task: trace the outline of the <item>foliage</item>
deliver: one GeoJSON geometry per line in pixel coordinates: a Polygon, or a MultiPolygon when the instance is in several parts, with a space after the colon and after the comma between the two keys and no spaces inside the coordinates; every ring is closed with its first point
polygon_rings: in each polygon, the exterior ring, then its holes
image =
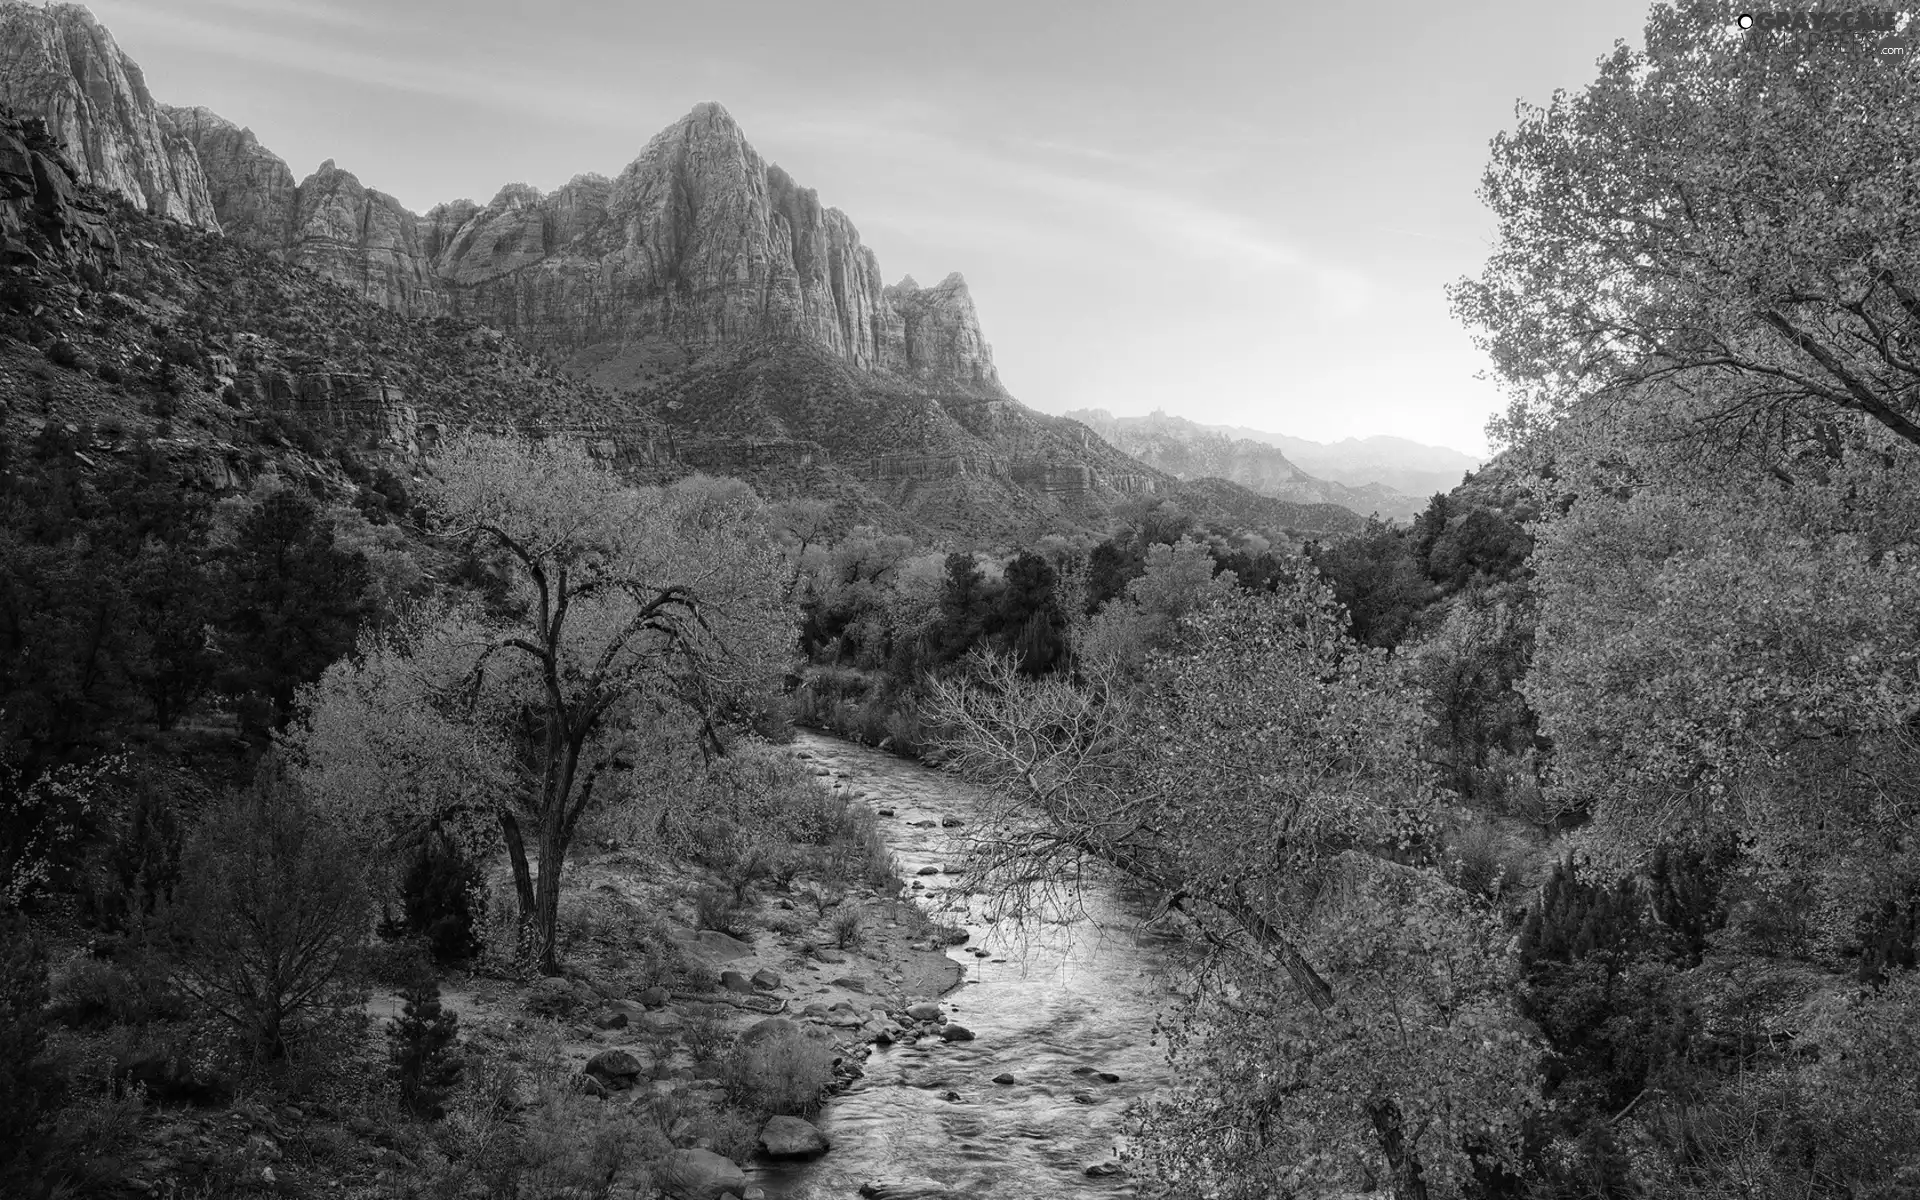
{"type": "Polygon", "coordinates": [[[23,915],[13,913],[0,915],[0,1126],[17,1135],[0,1141],[0,1183],[27,1183],[36,1171],[33,1157],[41,1124],[57,1096],[40,1059],[46,1040],[45,1006],[49,995],[45,950],[23,915]]]}
{"type": "Polygon", "coordinates": [[[661,710],[691,711],[703,750],[720,750],[719,728],[746,715],[755,691],[765,692],[784,665],[793,629],[782,599],[777,558],[760,504],[749,489],[695,477],[665,490],[628,489],[571,442],[532,443],[473,434],[442,447],[432,501],[442,531],[503,552],[510,565],[512,608],[504,612],[470,604],[427,611],[364,643],[358,661],[339,663],[312,693],[304,723],[292,739],[316,794],[340,811],[373,808],[383,822],[401,814],[440,820],[460,811],[498,822],[512,864],[528,950],[543,972],[557,972],[555,936],[560,875],[581,817],[636,766],[639,732],[661,710]],[[527,846],[530,838],[539,864],[535,879],[527,846]]]}
{"type": "Polygon", "coordinates": [[[456,1051],[458,1015],[442,1008],[438,984],[430,974],[423,973],[399,993],[403,1002],[402,1014],[389,1023],[388,1034],[392,1075],[404,1107],[417,1117],[433,1121],[445,1115],[445,1102],[460,1078],[464,1063],[456,1051]]]}
{"type": "Polygon", "coordinates": [[[1518,397],[1504,428],[1517,437],[1592,397],[1609,398],[1653,383],[1686,389],[1727,381],[1720,421],[1765,435],[1785,405],[1806,401],[1833,415],[1857,412],[1895,436],[1920,445],[1912,397],[1916,367],[1902,347],[1920,329],[1913,289],[1920,266],[1907,224],[1916,180],[1903,148],[1913,143],[1916,80],[1901,58],[1877,54],[1871,37],[1813,37],[1732,29],[1724,8],[1707,0],[1681,0],[1653,9],[1643,51],[1619,43],[1590,87],[1521,111],[1518,128],[1498,135],[1481,194],[1500,224],[1495,249],[1481,277],[1453,288],[1453,303],[1518,397]]]}
{"type": "Polygon", "coordinates": [[[819,1109],[825,1089],[832,1083],[835,1058],[830,1047],[797,1027],[792,1030],[768,1030],[764,1036],[738,1039],[723,1061],[721,1081],[731,1104],[761,1115],[809,1115],[819,1109]]]}
{"type": "Polygon", "coordinates": [[[1498,923],[1420,866],[1432,841],[1432,793],[1411,751],[1419,720],[1386,656],[1349,639],[1342,609],[1326,584],[1302,569],[1284,590],[1232,590],[1177,622],[1165,649],[1146,657],[1144,686],[1127,691],[1096,675],[1088,686],[1021,678],[1004,660],[983,662],[971,683],[936,683],[932,708],[954,766],[1007,799],[984,823],[996,831],[968,878],[1015,916],[1033,901],[1023,878],[1077,879],[1087,859],[1105,860],[1160,891],[1217,951],[1220,964],[1175,1045],[1205,1067],[1184,1102],[1166,1111],[1149,1159],[1162,1174],[1211,1186],[1298,1188],[1374,1175],[1405,1196],[1470,1175],[1469,1138],[1489,1156],[1511,1158],[1526,1111],[1531,1052],[1506,1015],[1498,923]],[[1275,1075],[1281,1062],[1310,1064],[1307,1074],[1275,1075]]]}
{"type": "Polygon", "coordinates": [[[163,909],[162,928],[173,955],[178,985],[200,1005],[226,1020],[259,1062],[283,1061],[301,1040],[361,1005],[354,987],[357,954],[370,926],[367,894],[350,843],[327,816],[270,766],[253,785],[208,810],[188,837],[173,903],[163,909]]]}
{"type": "Polygon", "coordinates": [[[253,690],[271,701],[276,728],[291,718],[296,689],[317,679],[323,671],[352,646],[364,608],[369,575],[365,558],[336,548],[332,526],[320,520],[313,504],[291,489],[272,492],[240,524],[231,557],[232,630],[244,662],[228,682],[236,690],[253,690]]]}
{"type": "Polygon", "coordinates": [[[401,897],[406,931],[424,938],[434,962],[445,964],[462,961],[478,953],[481,947],[475,925],[484,918],[483,866],[465,853],[459,842],[437,829],[429,829],[417,846],[401,883],[401,897]]]}
{"type": "Polygon", "coordinates": [[[1394,648],[1406,637],[1417,614],[1432,599],[1433,591],[1414,557],[1404,530],[1373,516],[1362,531],[1325,546],[1316,544],[1309,548],[1312,560],[1323,576],[1332,584],[1335,596],[1347,612],[1351,636],[1364,644],[1382,648],[1394,648]]]}

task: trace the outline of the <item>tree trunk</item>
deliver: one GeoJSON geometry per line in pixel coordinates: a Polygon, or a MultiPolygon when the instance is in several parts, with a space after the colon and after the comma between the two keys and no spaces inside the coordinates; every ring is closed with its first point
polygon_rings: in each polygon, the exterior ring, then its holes
{"type": "Polygon", "coordinates": [[[1406,1145],[1403,1114],[1395,1102],[1382,1099],[1368,1104],[1368,1111],[1391,1172],[1392,1195],[1398,1200],[1427,1200],[1428,1195],[1422,1168],[1415,1153],[1406,1145]]]}
{"type": "Polygon", "coordinates": [[[541,832],[539,865],[534,914],[534,937],[533,950],[536,967],[544,975],[552,976],[560,974],[556,952],[557,906],[564,855],[564,843],[556,822],[544,822],[541,832]]]}
{"type": "Polygon", "coordinates": [[[532,944],[536,906],[535,889],[526,854],[525,845],[517,819],[512,813],[503,811],[498,815],[513,872],[518,904],[518,924],[520,948],[523,953],[532,944]]]}

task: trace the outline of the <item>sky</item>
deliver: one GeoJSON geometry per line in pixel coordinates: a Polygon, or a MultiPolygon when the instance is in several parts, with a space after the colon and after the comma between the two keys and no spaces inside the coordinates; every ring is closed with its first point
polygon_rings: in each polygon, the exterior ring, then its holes
{"type": "Polygon", "coordinates": [[[1495,226],[1476,196],[1493,135],[1514,125],[1514,105],[1585,87],[1617,39],[1640,44],[1648,0],[1383,0],[1305,5],[1294,0],[979,0],[963,5],[864,0],[650,2],[637,0],[86,0],[166,104],[207,106],[250,129],[302,179],[327,158],[417,211],[460,197],[484,202],[510,181],[550,190],[582,171],[616,175],[653,136],[703,100],[723,103],[761,154],[850,216],[889,281],[966,276],[1004,385],[1043,413],[1098,406],[1124,417],[1158,409],[1204,423],[1243,425],[1323,441],[1387,433],[1483,455],[1485,422],[1505,401],[1443,294],[1448,282],[1480,272],[1495,226]]]}

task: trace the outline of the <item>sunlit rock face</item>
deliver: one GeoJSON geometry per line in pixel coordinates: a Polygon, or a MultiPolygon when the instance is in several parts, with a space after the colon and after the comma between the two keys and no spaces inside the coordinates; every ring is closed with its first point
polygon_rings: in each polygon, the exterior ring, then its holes
{"type": "Polygon", "coordinates": [[[121,51],[109,33],[80,5],[64,4],[47,7],[13,0],[0,0],[0,102],[22,116],[41,118],[73,163],[80,181],[121,195],[142,210],[212,231],[220,228],[198,154],[190,140],[172,128],[150,95],[139,67],[121,51]]]}

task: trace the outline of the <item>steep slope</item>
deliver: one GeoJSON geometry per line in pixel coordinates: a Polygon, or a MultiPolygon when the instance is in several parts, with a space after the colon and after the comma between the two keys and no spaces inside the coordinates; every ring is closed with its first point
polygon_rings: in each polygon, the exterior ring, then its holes
{"type": "Polygon", "coordinates": [[[200,161],[191,143],[170,127],[154,103],[139,67],[121,51],[109,33],[80,5],[44,7],[19,0],[0,0],[0,103],[19,114],[43,119],[54,138],[66,148],[81,181],[124,196],[142,210],[209,230],[219,227],[200,161]]]}
{"type": "Polygon", "coordinates": [[[1091,409],[1068,413],[1127,454],[1186,481],[1210,477],[1231,481],[1262,495],[1304,504],[1332,504],[1363,516],[1376,513],[1387,519],[1411,519],[1425,502],[1374,482],[1359,486],[1317,478],[1299,467],[1274,446],[1259,441],[1232,437],[1216,429],[1157,411],[1145,417],[1117,418],[1105,410],[1091,409]]]}

